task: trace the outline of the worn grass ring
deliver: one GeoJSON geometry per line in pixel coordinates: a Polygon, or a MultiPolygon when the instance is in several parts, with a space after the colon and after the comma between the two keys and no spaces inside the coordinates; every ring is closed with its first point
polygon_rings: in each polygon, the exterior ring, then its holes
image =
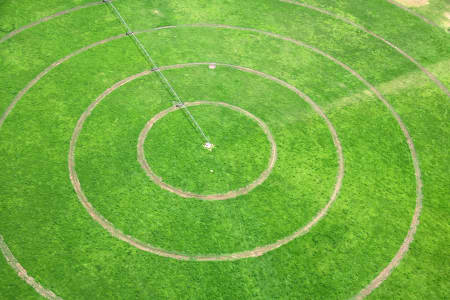
{"type": "Polygon", "coordinates": [[[201,101],[197,101],[195,102],[185,102],[184,105],[188,107],[200,105],[204,104],[218,106],[222,106],[238,112],[250,118],[258,124],[265,134],[271,146],[270,155],[266,170],[265,168],[258,178],[249,184],[241,188],[224,193],[218,194],[211,194],[207,195],[194,193],[182,190],[166,183],[156,174],[153,171],[149,165],[146,158],[144,148],[144,143],[150,130],[156,122],[171,112],[182,108],[175,106],[173,106],[159,113],[149,120],[139,135],[137,149],[138,161],[146,173],[149,178],[159,186],[164,189],[185,198],[195,198],[205,200],[224,200],[237,197],[248,193],[255,188],[263,183],[269,176],[277,160],[277,146],[273,137],[267,125],[260,119],[251,113],[239,107],[223,102],[201,101]]]}

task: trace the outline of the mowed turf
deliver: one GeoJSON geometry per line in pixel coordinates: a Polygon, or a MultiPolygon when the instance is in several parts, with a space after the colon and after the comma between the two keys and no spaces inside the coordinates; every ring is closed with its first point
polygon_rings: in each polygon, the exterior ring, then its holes
{"type": "MultiPolygon", "coordinates": [[[[0,129],[0,233],[18,260],[37,281],[65,299],[139,298],[238,299],[351,298],[367,285],[392,259],[407,233],[415,206],[416,187],[411,157],[400,127],[384,105],[356,78],[329,60],[295,44],[258,33],[221,28],[179,27],[138,34],[160,65],[194,62],[219,62],[249,67],[285,80],[310,96],[327,113],[342,143],[345,161],[345,175],[342,190],[326,217],[307,234],[261,257],[228,262],[211,263],[173,260],[146,253],[115,238],[94,222],[79,202],[69,180],[67,160],[70,139],[78,118],[101,93],[118,81],[149,68],[129,38],[123,37],[80,54],[49,72],[22,98],[0,129]]],[[[182,198],[159,187],[148,178],[137,161],[136,147],[139,133],[151,117],[173,104],[168,93],[155,74],[144,76],[122,86],[104,99],[87,119],[76,148],[76,167],[84,192],[95,208],[121,231],[153,245],[176,253],[216,255],[248,250],[279,240],[308,223],[329,200],[337,178],[337,152],[325,122],[297,94],[267,79],[222,65],[211,71],[206,65],[164,71],[184,101],[223,101],[250,111],[268,125],[277,143],[279,156],[271,176],[251,193],[237,198],[213,202],[182,198]]],[[[446,278],[445,247],[448,241],[448,179],[448,97],[409,61],[383,43],[329,16],[279,1],[231,2],[177,1],[163,2],[115,1],[134,29],[146,29],[164,25],[203,23],[229,24],[271,31],[310,43],[345,62],[383,92],[407,125],[417,149],[424,182],[424,207],[418,232],[407,256],[384,284],[372,294],[371,298],[442,298],[450,292],[446,278]]],[[[241,175],[234,165],[224,173],[224,185],[217,179],[208,187],[208,177],[200,173],[206,158],[196,164],[202,140],[180,113],[166,116],[148,135],[159,143],[145,145],[150,164],[173,184],[197,192],[221,192],[247,183],[263,170],[270,150],[264,135],[253,122],[232,112],[195,107],[192,112],[211,136],[255,157],[241,175]],[[186,165],[176,168],[169,159],[183,154],[194,167],[192,175],[186,165]],[[171,134],[176,129],[177,139],[186,136],[181,150],[171,134]],[[221,130],[218,118],[226,119],[228,128],[221,130]],[[227,130],[237,132],[233,139],[227,130]]],[[[1,68],[0,108],[2,113],[22,87],[53,62],[88,44],[124,32],[106,6],[99,5],[66,15],[30,29],[0,44],[1,68]]],[[[449,38],[442,30],[436,29],[380,0],[361,5],[358,1],[310,1],[376,31],[412,55],[448,85],[449,38]]],[[[1,258],[0,291],[5,298],[34,298],[38,296],[1,258]]],[[[5,17],[0,18],[6,24],[27,24],[30,18],[13,17],[13,6],[4,4],[5,17]]],[[[39,8],[43,15],[62,9],[39,8]]],[[[229,155],[241,162],[234,149],[229,155]]],[[[79,3],[66,3],[67,9],[79,3]]],[[[221,167],[223,161],[211,160],[221,167]]]]}

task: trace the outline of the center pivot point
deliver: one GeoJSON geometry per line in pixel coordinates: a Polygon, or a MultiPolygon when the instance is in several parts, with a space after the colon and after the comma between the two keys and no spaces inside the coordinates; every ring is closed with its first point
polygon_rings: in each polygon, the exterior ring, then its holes
{"type": "Polygon", "coordinates": [[[207,143],[203,144],[203,147],[208,150],[211,151],[213,150],[211,149],[213,149],[215,145],[209,142],[205,142],[207,143]]]}

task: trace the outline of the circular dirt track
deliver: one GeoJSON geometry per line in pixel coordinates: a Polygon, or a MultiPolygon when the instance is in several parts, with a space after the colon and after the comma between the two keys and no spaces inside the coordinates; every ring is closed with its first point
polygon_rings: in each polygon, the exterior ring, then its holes
{"type": "MultiPolygon", "coordinates": [[[[422,184],[420,167],[413,141],[404,123],[389,103],[377,89],[351,68],[332,56],[314,47],[293,39],[276,34],[255,29],[224,25],[196,24],[184,26],[223,28],[255,32],[291,42],[297,45],[304,47],[329,59],[344,68],[367,86],[389,110],[399,125],[406,139],[411,155],[415,172],[416,184],[416,206],[410,228],[400,248],[392,260],[370,284],[358,294],[357,298],[362,298],[368,295],[384,281],[398,264],[408,250],[409,246],[412,241],[417,228],[422,207],[422,184]]],[[[337,148],[339,161],[339,170],[335,190],[330,200],[327,204],[308,225],[300,229],[290,236],[278,241],[271,245],[265,246],[249,251],[228,255],[196,257],[167,253],[160,249],[151,247],[147,248],[139,242],[115,229],[108,221],[99,215],[95,215],[95,210],[89,202],[80,199],[93,218],[113,235],[143,250],[163,256],[184,260],[193,259],[201,261],[218,260],[230,260],[258,256],[275,249],[304,234],[325,215],[328,209],[337,197],[341,185],[344,172],[344,164],[342,149],[333,126],[322,112],[333,136],[334,143],[337,148]]],[[[57,61],[42,72],[34,79],[18,94],[0,119],[0,128],[15,105],[25,94],[30,88],[55,67],[78,54],[96,46],[126,36],[122,34],[93,44],[77,51],[57,61]]],[[[317,111],[314,103],[305,95],[294,87],[271,76],[245,67],[227,65],[215,63],[219,65],[233,67],[240,70],[256,74],[272,80],[292,90],[305,99],[317,111]]],[[[414,63],[449,96],[448,91],[444,85],[411,57],[395,46],[384,40],[388,44],[414,63]]],[[[69,168],[71,168],[71,179],[79,196],[82,189],[77,190],[79,183],[76,178],[76,173],[74,169],[74,156],[75,142],[72,138],[69,156],[69,168]]],[[[115,84],[112,89],[117,88],[139,76],[150,74],[152,71],[146,71],[132,77],[128,78],[115,84]]],[[[166,70],[173,68],[207,64],[211,63],[194,63],[161,68],[166,70]]],[[[144,31],[159,30],[169,28],[174,28],[178,26],[167,26],[144,31]]],[[[48,290],[48,295],[42,295],[50,299],[54,294],[48,290]]],[[[81,127],[77,126],[74,136],[81,132],[81,127]]],[[[104,97],[113,90],[107,90],[100,97],[104,97]]],[[[379,39],[383,39],[365,30],[363,30],[379,39]]],[[[9,38],[23,30],[9,35],[9,38]]],[[[3,38],[0,42],[7,40],[3,38]]],[[[89,115],[85,113],[82,117],[89,115]]],[[[4,240],[0,237],[1,243],[4,240]]],[[[342,17],[338,18],[345,21],[342,17]]],[[[30,283],[31,279],[26,281],[30,283]]]]}
{"type": "MultiPolygon", "coordinates": [[[[281,239],[274,243],[258,247],[252,250],[228,254],[210,255],[186,255],[179,253],[170,252],[139,240],[129,235],[124,234],[98,212],[89,201],[82,189],[75,167],[75,150],[77,141],[83,127],[84,122],[98,104],[108,95],[118,88],[135,79],[152,73],[154,71],[146,71],[129,77],[116,83],[110,88],[105,91],[94,101],[82,115],[78,121],[72,136],[70,144],[68,163],[70,179],[80,201],[93,219],[97,222],[113,236],[124,241],[141,250],[162,256],[180,260],[211,261],[224,261],[241,259],[260,256],[268,252],[276,249],[288,243],[298,237],[306,233],[325,216],[327,212],[337,197],[341,188],[344,175],[344,159],[342,151],[342,147],[335,129],[329,119],[317,104],[313,100],[293,86],[281,80],[264,73],[247,68],[237,66],[218,63],[213,63],[218,66],[224,66],[251,73],[276,82],[288,88],[293,91],[313,108],[323,119],[327,125],[332,137],[337,153],[339,167],[335,186],[332,194],[328,202],[316,215],[308,224],[300,228],[290,235],[281,239]]],[[[210,65],[209,61],[202,63],[191,63],[160,67],[161,70],[166,70],[205,65],[210,65]]],[[[269,164],[274,164],[276,159],[276,146],[274,142],[272,145],[272,158],[269,164]]],[[[141,133],[138,146],[144,142],[145,136],[141,133]]],[[[143,164],[143,152],[138,155],[138,160],[143,164]]]]}
{"type": "Polygon", "coordinates": [[[144,150],[144,143],[150,130],[155,123],[169,113],[179,109],[181,107],[173,106],[161,112],[152,118],[146,125],[140,133],[137,146],[138,160],[140,164],[150,179],[162,188],[185,198],[195,198],[205,200],[224,200],[237,197],[248,193],[266,180],[269,176],[275,164],[277,157],[277,147],[274,139],[267,125],[260,119],[251,113],[233,105],[223,102],[201,101],[197,101],[193,102],[184,102],[184,105],[188,107],[202,105],[222,106],[238,112],[248,117],[257,123],[261,129],[262,129],[271,145],[271,151],[268,166],[257,179],[246,186],[235,190],[220,194],[203,195],[185,191],[174,187],[162,181],[160,177],[152,171],[147,161],[144,150]]]}

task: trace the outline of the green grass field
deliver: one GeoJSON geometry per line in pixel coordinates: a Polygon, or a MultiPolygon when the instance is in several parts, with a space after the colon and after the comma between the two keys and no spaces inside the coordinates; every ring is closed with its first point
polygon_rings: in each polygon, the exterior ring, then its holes
{"type": "MultiPolygon", "coordinates": [[[[267,178],[244,194],[218,201],[184,197],[165,188],[149,177],[138,160],[138,138],[149,120],[174,105],[173,98],[155,72],[141,73],[151,68],[106,3],[89,0],[16,1],[0,0],[0,251],[0,299],[264,299],[445,299],[450,297],[448,248],[450,244],[449,205],[450,183],[450,36],[440,19],[448,0],[430,0],[429,7],[413,9],[440,24],[432,25],[385,0],[299,0],[207,1],[117,0],[113,2],[185,102],[205,101],[230,104],[252,114],[266,125],[276,145],[276,161],[267,178]],[[75,9],[35,24],[40,19],[81,6],[75,9]]],[[[202,147],[202,137],[179,108],[158,120],[148,133],[142,148],[148,165],[162,182],[182,191],[203,195],[216,195],[245,188],[264,174],[272,157],[270,137],[256,121],[244,113],[221,105],[204,104],[188,108],[215,146],[211,152],[202,147]]]]}

